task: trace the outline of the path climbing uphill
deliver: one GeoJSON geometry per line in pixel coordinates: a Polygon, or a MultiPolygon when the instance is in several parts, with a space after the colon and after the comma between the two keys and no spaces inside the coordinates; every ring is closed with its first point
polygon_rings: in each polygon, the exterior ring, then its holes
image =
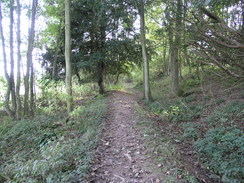
{"type": "Polygon", "coordinates": [[[97,150],[94,160],[91,174],[89,178],[88,177],[88,182],[99,183],[159,183],[163,182],[161,179],[159,171],[155,165],[153,165],[152,161],[146,154],[146,147],[143,142],[143,138],[139,132],[136,127],[136,116],[133,95],[123,92],[113,92],[109,99],[110,100],[109,107],[109,114],[106,126],[106,130],[104,130],[103,135],[97,150]]]}

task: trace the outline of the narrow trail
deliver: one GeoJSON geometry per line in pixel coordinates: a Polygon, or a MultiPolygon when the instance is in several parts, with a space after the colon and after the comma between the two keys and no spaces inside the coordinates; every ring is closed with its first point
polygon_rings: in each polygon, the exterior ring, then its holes
{"type": "Polygon", "coordinates": [[[152,164],[152,161],[146,152],[146,147],[143,142],[143,138],[142,136],[135,126],[136,124],[135,100],[133,95],[123,92],[117,92],[113,92],[109,99],[109,114],[106,126],[95,156],[94,160],[91,174],[88,179],[88,182],[93,183],[161,183],[163,182],[160,175],[160,172],[156,166],[152,164]]]}

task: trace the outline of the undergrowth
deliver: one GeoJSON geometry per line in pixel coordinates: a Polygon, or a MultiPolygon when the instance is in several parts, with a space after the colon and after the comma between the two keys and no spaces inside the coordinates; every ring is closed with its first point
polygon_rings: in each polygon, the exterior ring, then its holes
{"type": "MultiPolygon", "coordinates": [[[[193,77],[194,73],[184,76],[184,79],[181,83],[181,88],[184,90],[185,96],[177,98],[173,98],[168,94],[170,89],[171,83],[169,78],[165,79],[157,80],[152,83],[152,91],[154,102],[150,103],[145,102],[148,111],[161,121],[162,125],[167,132],[168,138],[170,138],[177,142],[192,144],[192,145],[200,160],[212,173],[216,175],[217,179],[227,183],[234,182],[238,183],[244,181],[244,169],[242,166],[244,162],[243,154],[244,150],[244,138],[243,133],[244,105],[243,100],[238,100],[244,97],[242,92],[231,98],[227,95],[233,94],[233,90],[240,91],[240,88],[243,87],[243,82],[236,80],[224,78],[216,78],[216,75],[211,74],[211,70],[205,70],[206,74],[200,77],[193,77]]],[[[165,146],[164,142],[161,143],[165,146]]]]}
{"type": "Polygon", "coordinates": [[[160,130],[161,129],[156,127],[158,126],[157,122],[147,117],[147,111],[143,108],[141,106],[137,106],[137,116],[138,114],[137,122],[137,126],[141,129],[149,151],[148,152],[152,155],[155,162],[154,162],[163,172],[162,177],[165,182],[179,182],[177,181],[183,182],[196,183],[198,182],[195,177],[191,175],[191,173],[181,168],[181,164],[179,160],[179,154],[178,154],[176,149],[177,147],[172,143],[170,138],[160,130]]]}
{"type": "Polygon", "coordinates": [[[94,149],[96,146],[100,132],[100,128],[103,124],[103,118],[107,110],[106,99],[100,97],[100,98],[92,100],[85,105],[87,106],[79,106],[73,111],[71,119],[67,122],[65,121],[65,117],[63,113],[40,115],[30,120],[22,120],[17,122],[13,121],[9,121],[3,122],[0,126],[0,178],[0,182],[15,183],[20,183],[24,182],[33,183],[39,183],[43,182],[48,183],[57,183],[82,182],[90,167],[90,163],[93,157],[94,149]]]}

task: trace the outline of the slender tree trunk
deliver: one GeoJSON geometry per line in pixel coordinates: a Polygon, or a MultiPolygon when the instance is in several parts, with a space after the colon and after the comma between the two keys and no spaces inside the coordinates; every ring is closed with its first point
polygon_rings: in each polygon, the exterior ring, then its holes
{"type": "Polygon", "coordinates": [[[56,47],[55,54],[53,62],[52,78],[53,79],[55,79],[56,75],[57,65],[57,61],[59,50],[59,45],[61,37],[61,26],[62,20],[60,20],[60,25],[58,26],[60,26],[57,38],[56,47]]]}
{"type": "Polygon", "coordinates": [[[244,38],[244,0],[241,0],[241,4],[242,14],[242,23],[241,21],[242,25],[242,31],[241,29],[242,33],[242,34],[244,38]]]}
{"type": "Polygon", "coordinates": [[[17,0],[17,16],[18,14],[17,21],[17,75],[16,92],[16,102],[17,106],[16,111],[16,116],[18,120],[22,117],[20,116],[21,108],[21,104],[20,93],[21,77],[20,65],[21,61],[21,49],[20,51],[21,43],[21,32],[20,28],[21,20],[20,22],[21,11],[21,7],[20,2],[21,1],[17,0]]]}
{"type": "Polygon", "coordinates": [[[82,82],[78,69],[76,69],[75,74],[77,76],[78,82],[81,86],[82,82]]]}
{"type": "Polygon", "coordinates": [[[122,73],[118,72],[116,75],[116,79],[114,83],[116,86],[118,83],[120,74],[122,73]]]}
{"type": "Polygon", "coordinates": [[[98,65],[98,82],[99,90],[99,94],[103,94],[105,93],[104,82],[104,78],[105,66],[103,61],[100,61],[98,65]]]}
{"type": "Polygon", "coordinates": [[[167,64],[166,57],[167,46],[167,42],[166,39],[162,39],[164,40],[163,43],[164,48],[163,51],[163,75],[167,76],[168,74],[167,64]]]}
{"type": "MultiPolygon", "coordinates": [[[[187,44],[186,41],[186,22],[187,14],[188,2],[186,1],[184,1],[183,16],[183,30],[184,28],[183,32],[184,30],[183,35],[183,40],[185,46],[187,44]]],[[[192,73],[192,69],[191,65],[190,60],[187,55],[187,48],[188,47],[184,46],[183,53],[184,53],[183,56],[184,54],[183,58],[184,56],[184,61],[183,63],[187,65],[189,69],[189,73],[192,73]]]]}
{"type": "Polygon", "coordinates": [[[147,54],[146,45],[145,28],[144,5],[144,1],[142,0],[140,2],[139,8],[140,22],[141,44],[142,46],[142,53],[144,69],[143,68],[144,74],[144,92],[145,98],[148,102],[152,101],[151,93],[150,89],[149,78],[149,64],[147,54]]]}
{"type": "Polygon", "coordinates": [[[179,96],[180,89],[179,88],[179,64],[180,54],[181,38],[182,14],[182,0],[177,0],[177,9],[176,26],[176,30],[178,31],[175,36],[174,47],[173,49],[174,55],[171,61],[172,61],[172,91],[174,96],[179,96]]]}
{"type": "MultiPolygon", "coordinates": [[[[99,73],[98,80],[99,90],[99,94],[104,94],[105,92],[104,82],[105,74],[105,64],[103,60],[101,60],[98,64],[98,75],[99,73]]],[[[103,51],[106,39],[106,27],[102,26],[100,28],[100,32],[99,39],[100,37],[100,42],[98,42],[98,50],[102,52],[103,55],[104,53],[103,51]]]]}
{"type": "Polygon", "coordinates": [[[11,88],[9,87],[11,86],[10,83],[10,77],[7,70],[7,60],[6,53],[5,40],[3,32],[2,19],[3,19],[2,14],[2,7],[1,5],[2,1],[0,1],[0,33],[1,37],[2,51],[3,56],[4,70],[5,77],[7,81],[8,85],[7,90],[5,95],[5,99],[4,104],[5,109],[9,116],[13,117],[14,115],[11,109],[10,110],[9,101],[11,88]]]}
{"type": "Polygon", "coordinates": [[[34,84],[34,73],[33,62],[31,62],[30,79],[30,115],[33,116],[34,116],[35,110],[35,99],[34,84]]]}
{"type": "Polygon", "coordinates": [[[14,0],[10,0],[10,58],[11,62],[10,71],[10,88],[11,92],[12,108],[14,115],[15,118],[16,116],[16,95],[15,88],[14,71],[15,65],[14,56],[14,52],[13,37],[13,33],[14,17],[13,13],[14,9],[14,0]]]}
{"type": "Polygon", "coordinates": [[[32,3],[32,8],[31,23],[31,27],[29,31],[28,42],[27,61],[26,73],[25,78],[25,87],[24,106],[24,113],[25,115],[29,115],[30,111],[32,111],[34,110],[29,108],[33,107],[33,96],[30,98],[29,94],[34,92],[33,89],[34,87],[29,85],[31,85],[35,84],[31,81],[30,80],[30,74],[32,78],[33,77],[32,66],[33,68],[32,54],[34,45],[35,27],[36,8],[37,6],[38,0],[33,0],[32,3]],[[29,104],[29,97],[30,99],[30,107],[29,104]],[[31,88],[31,92],[30,90],[31,88]]]}
{"type": "MultiPolygon", "coordinates": [[[[170,70],[172,76],[173,74],[173,64],[175,59],[175,55],[174,50],[175,50],[174,41],[174,33],[172,29],[173,25],[169,25],[169,31],[168,35],[169,39],[169,60],[170,68],[169,66],[170,70]]],[[[168,20],[169,22],[169,19],[168,20]]],[[[172,85],[173,87],[173,84],[172,85]]]]}
{"type": "Polygon", "coordinates": [[[71,58],[71,28],[70,11],[70,0],[65,0],[65,53],[66,71],[66,91],[68,96],[67,99],[67,111],[69,115],[72,111],[72,105],[73,101],[72,94],[72,75],[71,58]]]}

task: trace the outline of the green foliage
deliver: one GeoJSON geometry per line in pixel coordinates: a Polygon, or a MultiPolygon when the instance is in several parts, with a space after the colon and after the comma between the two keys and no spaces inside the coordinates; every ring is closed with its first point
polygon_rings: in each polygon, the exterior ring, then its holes
{"type": "Polygon", "coordinates": [[[126,87],[122,84],[118,84],[114,85],[115,84],[111,84],[106,87],[108,91],[109,90],[124,90],[125,88],[126,87]]]}
{"type": "MultiPolygon", "coordinates": [[[[63,110],[66,106],[66,100],[68,96],[66,92],[64,91],[66,90],[63,81],[53,81],[49,79],[44,79],[44,78],[39,81],[40,87],[42,91],[40,96],[38,96],[37,107],[37,112],[40,114],[46,113],[47,114],[52,114],[55,112],[63,110]]],[[[84,96],[89,96],[96,95],[97,91],[93,83],[88,83],[80,85],[77,80],[74,79],[73,86],[73,94],[74,100],[82,100],[84,96]]]]}
{"type": "Polygon", "coordinates": [[[156,101],[150,104],[149,105],[150,109],[154,114],[159,115],[165,119],[174,122],[185,122],[190,121],[194,119],[199,118],[201,113],[204,111],[204,104],[200,103],[191,103],[189,104],[182,102],[185,101],[189,102],[194,100],[194,97],[191,98],[188,98],[180,100],[181,99],[169,102],[165,102],[165,101],[161,103],[161,102],[156,101]]]}
{"type": "Polygon", "coordinates": [[[196,96],[194,95],[189,95],[189,96],[182,98],[182,102],[186,103],[190,103],[194,101],[196,101],[196,96]]]}
{"type": "Polygon", "coordinates": [[[57,182],[63,183],[74,182],[78,182],[83,180],[90,167],[90,163],[92,159],[94,150],[96,146],[100,132],[100,128],[103,123],[103,117],[106,112],[106,100],[102,98],[90,100],[86,106],[76,107],[69,122],[64,122],[64,114],[47,115],[39,116],[31,120],[23,120],[16,122],[6,123],[0,125],[0,130],[1,134],[0,139],[0,161],[1,163],[0,170],[5,176],[10,178],[12,183],[23,182],[48,182],[52,183],[57,182]]]}
{"type": "MultiPolygon", "coordinates": [[[[131,9],[131,5],[130,4],[115,0],[104,1],[96,0],[75,0],[71,2],[71,24],[73,28],[71,32],[72,42],[72,49],[73,51],[71,57],[73,70],[73,74],[77,76],[81,72],[87,76],[82,82],[97,82],[101,75],[107,75],[128,74],[133,69],[135,65],[140,65],[141,61],[141,47],[138,43],[138,35],[134,29],[133,24],[136,19],[135,11],[131,9]],[[106,72],[102,72],[103,68],[106,72]]],[[[45,68],[47,74],[51,75],[53,66],[53,60],[56,52],[57,34],[60,28],[61,39],[59,45],[59,51],[57,61],[57,75],[61,80],[65,70],[64,45],[64,27],[62,15],[63,2],[55,0],[52,4],[47,0],[44,13],[49,23],[46,30],[44,32],[45,38],[52,36],[50,40],[46,40],[47,51],[43,56],[43,62],[42,64],[45,68]]]]}
{"type": "Polygon", "coordinates": [[[2,108],[4,104],[5,92],[7,88],[7,84],[5,79],[1,76],[0,77],[0,110],[2,108]]]}
{"type": "Polygon", "coordinates": [[[242,131],[236,128],[230,127],[226,128],[224,127],[215,128],[211,129],[206,133],[205,138],[197,140],[195,144],[195,147],[201,158],[204,163],[212,170],[217,174],[221,175],[222,181],[225,182],[243,182],[244,169],[242,165],[244,164],[244,137],[242,131]]]}
{"type": "Polygon", "coordinates": [[[192,88],[199,86],[201,82],[202,81],[198,79],[200,78],[195,77],[192,77],[188,78],[184,80],[183,81],[181,84],[182,90],[186,91],[192,88]]]}
{"type": "Polygon", "coordinates": [[[215,110],[212,115],[206,118],[206,122],[211,125],[220,125],[218,124],[225,125],[235,125],[244,118],[244,103],[242,102],[236,101],[238,102],[232,102],[227,104],[223,106],[219,109],[215,110]]]}
{"type": "Polygon", "coordinates": [[[199,128],[199,124],[194,123],[190,123],[190,122],[188,123],[183,123],[181,126],[183,130],[183,135],[181,136],[185,139],[191,139],[195,140],[199,138],[200,137],[200,133],[198,129],[199,128]]]}
{"type": "Polygon", "coordinates": [[[216,98],[215,101],[217,105],[221,104],[222,103],[226,101],[222,98],[216,98]]]}

